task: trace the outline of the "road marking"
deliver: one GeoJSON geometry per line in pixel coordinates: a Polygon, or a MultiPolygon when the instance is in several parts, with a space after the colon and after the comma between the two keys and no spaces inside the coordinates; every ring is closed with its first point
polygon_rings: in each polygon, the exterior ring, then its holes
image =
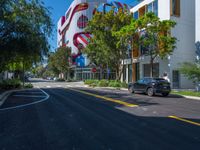
{"type": "Polygon", "coordinates": [[[190,120],[185,119],[175,116],[169,116],[167,117],[171,118],[181,121],[191,124],[198,126],[200,126],[200,123],[194,122],[190,120]]]}
{"type": "Polygon", "coordinates": [[[30,95],[14,95],[12,96],[19,97],[34,97],[32,98],[37,97],[35,98],[40,97],[45,97],[47,96],[42,96],[30,95]]]}
{"type": "Polygon", "coordinates": [[[16,93],[21,94],[42,94],[44,92],[33,91],[29,92],[31,91],[20,91],[16,93]]]}
{"type": "Polygon", "coordinates": [[[47,88],[51,88],[51,86],[46,86],[47,88]]]}
{"type": "Polygon", "coordinates": [[[41,90],[46,96],[46,97],[38,101],[27,104],[25,104],[17,106],[5,108],[0,109],[0,111],[10,110],[13,109],[22,108],[28,106],[37,104],[45,101],[49,99],[50,96],[43,90],[39,88],[39,90],[41,90]]]}
{"type": "Polygon", "coordinates": [[[91,93],[80,90],[70,89],[68,89],[74,91],[88,95],[93,96],[97,98],[99,98],[109,101],[123,105],[127,107],[138,107],[138,105],[129,103],[122,101],[107,97],[98,95],[96,94],[91,93]]]}

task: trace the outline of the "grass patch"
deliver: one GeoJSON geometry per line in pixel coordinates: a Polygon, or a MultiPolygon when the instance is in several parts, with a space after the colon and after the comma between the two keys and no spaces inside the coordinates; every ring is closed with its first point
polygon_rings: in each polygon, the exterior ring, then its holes
{"type": "Polygon", "coordinates": [[[193,96],[200,97],[200,92],[190,91],[173,91],[170,93],[175,94],[187,96],[193,96]]]}

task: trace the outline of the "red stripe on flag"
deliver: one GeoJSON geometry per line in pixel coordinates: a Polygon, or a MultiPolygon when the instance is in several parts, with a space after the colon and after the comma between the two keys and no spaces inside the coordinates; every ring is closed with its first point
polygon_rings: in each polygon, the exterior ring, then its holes
{"type": "Polygon", "coordinates": [[[86,39],[84,39],[81,35],[77,36],[87,45],[88,45],[88,43],[86,39]]]}

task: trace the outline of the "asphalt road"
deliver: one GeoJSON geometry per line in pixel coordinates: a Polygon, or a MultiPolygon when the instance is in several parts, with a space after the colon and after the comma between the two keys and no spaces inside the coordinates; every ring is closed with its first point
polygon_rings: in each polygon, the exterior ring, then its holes
{"type": "Polygon", "coordinates": [[[132,96],[125,92],[108,91],[98,90],[91,90],[84,88],[80,89],[97,94],[115,98],[124,101],[128,101],[129,103],[138,104],[138,107],[131,108],[112,102],[107,101],[102,99],[75,91],[71,88],[65,89],[61,87],[54,87],[51,85],[45,88],[46,84],[41,90],[37,89],[30,91],[17,92],[12,94],[0,108],[0,150],[105,150],[191,150],[195,150],[200,148],[200,127],[192,124],[167,117],[171,112],[173,116],[175,112],[190,116],[190,120],[199,122],[199,115],[200,101],[189,101],[182,98],[172,97],[165,99],[159,97],[149,98],[143,95],[138,95],[132,96]],[[188,107],[188,111],[182,111],[188,107]],[[160,113],[153,113],[153,110],[160,113]],[[174,105],[176,107],[168,107],[174,105]]]}

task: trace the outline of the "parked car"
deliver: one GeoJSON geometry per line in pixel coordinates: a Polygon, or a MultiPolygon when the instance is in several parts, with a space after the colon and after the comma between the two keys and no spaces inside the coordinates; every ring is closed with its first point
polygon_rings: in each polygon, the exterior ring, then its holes
{"type": "Polygon", "coordinates": [[[137,81],[138,82],[133,83],[129,83],[128,88],[128,89],[130,93],[139,92],[145,93],[149,96],[152,96],[159,93],[160,94],[162,94],[164,96],[168,96],[171,91],[170,83],[166,80],[162,78],[154,78],[146,77],[142,79],[137,81]]]}

